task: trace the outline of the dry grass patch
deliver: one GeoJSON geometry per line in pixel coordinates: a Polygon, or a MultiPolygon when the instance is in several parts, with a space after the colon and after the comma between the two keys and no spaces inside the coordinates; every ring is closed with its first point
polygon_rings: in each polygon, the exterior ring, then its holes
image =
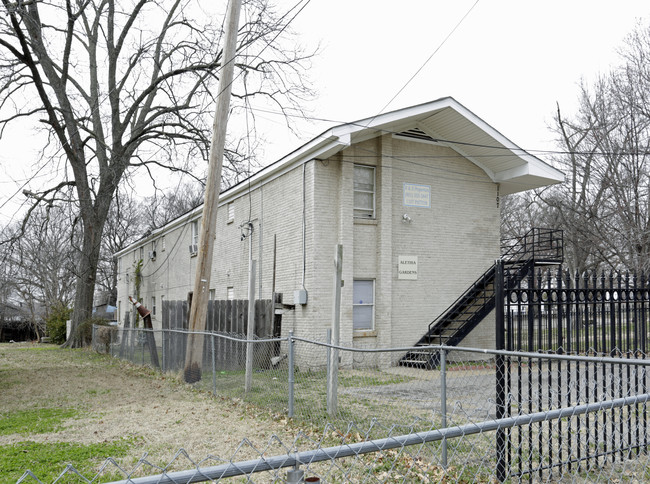
{"type": "MultiPolygon", "coordinates": [[[[86,445],[127,440],[132,443],[126,455],[118,460],[128,468],[147,452],[147,461],[165,466],[180,448],[184,449],[193,460],[199,461],[210,455],[228,459],[237,451],[238,460],[259,456],[248,447],[236,451],[242,440],[247,438],[256,448],[264,449],[273,435],[278,435],[284,443],[291,443],[299,431],[285,420],[240,402],[213,397],[182,382],[179,376],[162,375],[147,368],[138,367],[110,357],[85,350],[63,350],[53,346],[30,344],[0,344],[0,420],[32,418],[34,410],[45,409],[44,414],[62,415],[54,427],[33,433],[38,417],[34,416],[34,426],[24,426],[12,431],[0,433],[0,446],[17,445],[26,441],[38,443],[72,443],[86,445]]],[[[182,458],[175,467],[183,468],[192,466],[182,458]]]]}

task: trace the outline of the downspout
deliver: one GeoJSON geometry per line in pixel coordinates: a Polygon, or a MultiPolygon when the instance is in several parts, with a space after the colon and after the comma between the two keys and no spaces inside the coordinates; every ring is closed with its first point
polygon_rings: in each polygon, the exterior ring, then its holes
{"type": "Polygon", "coordinates": [[[301,289],[306,290],[305,286],[306,268],[306,162],[302,164],[302,276],[301,289]]]}

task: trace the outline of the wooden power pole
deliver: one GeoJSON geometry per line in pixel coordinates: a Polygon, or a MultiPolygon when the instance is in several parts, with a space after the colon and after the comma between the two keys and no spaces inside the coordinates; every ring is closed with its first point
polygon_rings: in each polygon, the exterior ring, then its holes
{"type": "Polygon", "coordinates": [[[216,234],[216,221],[228,117],[234,69],[234,64],[241,0],[230,0],[226,21],[221,74],[218,85],[218,94],[212,136],[207,180],[197,258],[197,264],[192,303],[190,310],[189,325],[191,333],[187,341],[186,361],[184,371],[185,382],[192,383],[200,380],[203,354],[203,335],[195,333],[205,331],[214,245],[216,234]]]}

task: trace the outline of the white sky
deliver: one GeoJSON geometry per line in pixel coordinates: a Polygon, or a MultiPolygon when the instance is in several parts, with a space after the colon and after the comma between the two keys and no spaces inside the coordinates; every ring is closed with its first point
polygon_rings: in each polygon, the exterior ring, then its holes
{"type": "MultiPolygon", "coordinates": [[[[554,149],[548,126],[558,101],[566,115],[574,109],[580,78],[590,80],[616,62],[616,50],[638,19],[650,22],[650,2],[639,0],[596,1],[578,0],[548,0],[535,2],[522,0],[479,0],[462,24],[389,107],[388,111],[448,96],[452,96],[519,146],[529,150],[554,149]]],[[[319,98],[308,107],[314,116],[342,123],[376,115],[393,98],[432,54],[477,0],[312,0],[292,25],[307,49],[321,43],[322,53],[314,60],[310,74],[319,98]]],[[[0,207],[0,226],[12,219],[24,199],[21,195],[6,202],[34,172],[35,151],[25,130],[15,130],[0,142],[0,207]]],[[[299,123],[301,137],[296,138],[271,115],[258,112],[257,117],[269,119],[264,136],[273,142],[267,145],[264,159],[270,163],[324,131],[333,123],[299,123]]],[[[291,8],[298,0],[277,0],[280,9],[291,8]]]]}
{"type": "MultiPolygon", "coordinates": [[[[567,113],[574,108],[581,77],[590,80],[616,62],[616,50],[638,19],[650,19],[650,2],[638,0],[620,0],[616,2],[572,0],[523,1],[519,0],[480,0],[455,32],[389,107],[388,111],[448,96],[453,97],[518,145],[527,149],[552,149],[551,136],[547,128],[558,101],[567,113]]],[[[392,99],[426,61],[477,0],[405,0],[398,2],[391,0],[312,0],[293,25],[307,43],[322,40],[323,52],[315,62],[311,73],[320,97],[314,108],[314,116],[345,122],[375,115],[392,99]]],[[[328,126],[305,127],[305,142],[322,132],[328,126]]],[[[292,5],[293,0],[282,0],[282,4],[292,5]]]]}

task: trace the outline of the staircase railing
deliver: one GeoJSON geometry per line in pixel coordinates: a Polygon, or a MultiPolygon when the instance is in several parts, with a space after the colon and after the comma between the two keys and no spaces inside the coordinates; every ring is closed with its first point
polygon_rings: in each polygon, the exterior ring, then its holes
{"type": "MultiPolygon", "coordinates": [[[[557,264],[563,261],[563,231],[543,228],[533,228],[522,236],[502,240],[502,261],[506,264],[519,266],[514,275],[514,279],[507,281],[508,286],[516,283],[515,279],[523,277],[529,268],[536,264],[557,264]]],[[[495,265],[492,265],[468,288],[438,317],[429,324],[427,335],[419,341],[426,344],[432,344],[432,332],[438,323],[450,317],[459,307],[463,301],[469,300],[473,295],[475,299],[482,299],[482,305],[491,304],[491,300],[494,296],[494,290],[488,295],[488,287],[494,283],[495,265]]],[[[464,310],[470,307],[475,308],[474,304],[468,304],[458,312],[458,316],[462,315],[464,310]]],[[[443,344],[442,334],[439,335],[440,344],[443,344]]]]}
{"type": "MultiPolygon", "coordinates": [[[[430,337],[433,329],[438,322],[447,319],[455,309],[460,305],[462,301],[470,299],[482,298],[485,305],[490,299],[486,293],[488,286],[494,282],[495,269],[495,265],[492,265],[469,287],[439,316],[429,324],[427,335],[429,337],[427,342],[421,341],[426,344],[435,344],[430,337]]],[[[442,340],[442,335],[439,335],[439,344],[446,344],[442,340]]],[[[460,311],[459,315],[463,313],[460,311]]]]}
{"type": "Polygon", "coordinates": [[[542,228],[531,228],[526,234],[516,237],[502,239],[502,245],[501,250],[503,263],[510,263],[523,262],[528,260],[532,260],[536,263],[541,264],[547,263],[552,264],[557,264],[563,262],[563,231],[559,230],[542,228]]]}
{"type": "MultiPolygon", "coordinates": [[[[493,264],[444,311],[429,325],[427,333],[417,342],[415,346],[427,346],[438,343],[452,346],[457,344],[496,306],[495,291],[496,264],[493,264]]],[[[563,234],[561,230],[534,228],[522,236],[502,240],[502,262],[510,268],[504,280],[506,292],[518,283],[535,265],[546,264],[560,264],[563,260],[563,234]]],[[[437,352],[424,351],[410,351],[400,360],[400,364],[428,368],[434,368],[437,364],[437,352]]]]}

